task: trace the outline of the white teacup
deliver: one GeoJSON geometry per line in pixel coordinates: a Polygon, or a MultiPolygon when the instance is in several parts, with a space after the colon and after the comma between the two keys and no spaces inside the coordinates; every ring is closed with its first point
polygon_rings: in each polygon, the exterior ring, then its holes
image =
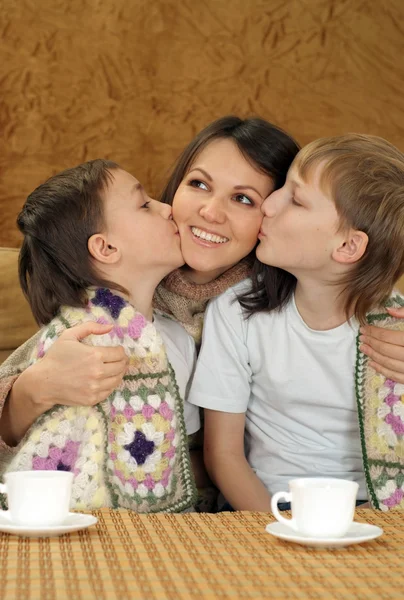
{"type": "Polygon", "coordinates": [[[273,495],[271,502],[272,511],[277,520],[285,524],[301,534],[312,537],[321,538],[337,538],[345,535],[353,521],[356,497],[359,487],[356,482],[332,478],[299,478],[289,482],[290,492],[278,492],[273,495]],[[291,502],[292,519],[287,519],[282,516],[277,508],[280,500],[291,502]]]}
{"type": "Polygon", "coordinates": [[[4,475],[5,484],[0,484],[0,492],[7,494],[9,511],[12,522],[19,525],[30,526],[49,526],[61,524],[68,515],[72,489],[73,473],[64,471],[38,471],[29,471],[11,472],[4,475]]]}

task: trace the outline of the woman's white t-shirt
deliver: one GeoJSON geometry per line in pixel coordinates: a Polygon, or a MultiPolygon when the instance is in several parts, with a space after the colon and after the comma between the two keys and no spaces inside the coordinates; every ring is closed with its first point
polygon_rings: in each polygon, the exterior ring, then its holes
{"type": "Polygon", "coordinates": [[[194,433],[200,429],[200,419],[198,407],[187,402],[187,398],[191,381],[195,366],[196,356],[195,344],[192,338],[181,325],[173,320],[158,313],[154,313],[154,324],[162,336],[166,349],[168,358],[174,370],[179,391],[181,397],[184,401],[184,414],[186,429],[188,435],[194,433]]]}
{"type": "Polygon", "coordinates": [[[363,467],[354,383],[356,340],[358,324],[352,320],[332,330],[316,331],[309,328],[300,316],[293,298],[282,312],[258,313],[246,321],[235,295],[249,289],[249,282],[242,282],[210,303],[205,316],[202,345],[188,401],[196,405],[213,410],[236,413],[246,413],[245,446],[247,460],[271,494],[288,488],[288,481],[293,478],[307,476],[323,476],[349,479],[359,483],[358,499],[367,499],[363,467]]]}

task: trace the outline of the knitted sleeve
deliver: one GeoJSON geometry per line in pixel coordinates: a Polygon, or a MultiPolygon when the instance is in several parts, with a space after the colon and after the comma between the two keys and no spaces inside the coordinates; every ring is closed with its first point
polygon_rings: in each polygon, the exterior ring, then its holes
{"type": "MultiPolygon", "coordinates": [[[[9,447],[0,437],[0,472],[4,471],[12,457],[14,456],[18,449],[17,447],[9,447]]],[[[0,416],[1,416],[6,398],[18,376],[5,377],[0,380],[0,416]]]]}
{"type": "MultiPolygon", "coordinates": [[[[38,360],[38,350],[44,347],[43,339],[47,339],[48,329],[39,331],[13,353],[0,367],[0,416],[1,416],[6,399],[20,373],[24,371],[29,366],[38,360]]],[[[5,471],[13,458],[19,451],[21,444],[14,447],[9,447],[0,437],[0,474],[5,471]]],[[[51,342],[48,342],[48,348],[51,342]]],[[[56,331],[53,327],[52,331],[56,331]]]]}
{"type": "MultiPolygon", "coordinates": [[[[2,413],[5,401],[15,382],[18,377],[29,365],[30,356],[37,346],[40,338],[40,332],[37,332],[34,336],[14,351],[0,366],[0,418],[2,413]]],[[[18,448],[10,448],[0,437],[0,471],[1,473],[10,459],[16,452],[18,448]]]]}
{"type": "Polygon", "coordinates": [[[20,374],[28,367],[30,358],[34,350],[38,345],[41,335],[41,331],[39,331],[22,345],[13,352],[0,366],[0,381],[6,378],[20,374]]]}

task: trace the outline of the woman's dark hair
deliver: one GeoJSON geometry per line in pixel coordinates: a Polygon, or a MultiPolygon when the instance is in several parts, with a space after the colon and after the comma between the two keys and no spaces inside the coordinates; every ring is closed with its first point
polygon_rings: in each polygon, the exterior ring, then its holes
{"type": "Polygon", "coordinates": [[[108,287],[118,287],[111,282],[102,280],[95,272],[87,246],[88,239],[99,230],[103,223],[103,210],[102,193],[111,179],[111,171],[118,168],[117,164],[111,161],[96,159],[57,174],[35,189],[28,197],[17,219],[17,224],[24,237],[19,257],[19,276],[21,287],[29,302],[34,316],[39,324],[48,324],[63,305],[79,307],[86,304],[86,289],[91,286],[108,287]]]}
{"type": "Polygon", "coordinates": [[[178,159],[167,184],[160,197],[162,202],[172,205],[173,200],[177,189],[199,154],[212,141],[220,139],[228,139],[234,142],[244,157],[256,168],[263,173],[267,174],[274,182],[275,189],[281,188],[285,181],[288,169],[300,148],[296,141],[281,129],[261,118],[256,117],[244,119],[234,116],[225,116],[213,122],[201,131],[187,146],[178,159]]]}

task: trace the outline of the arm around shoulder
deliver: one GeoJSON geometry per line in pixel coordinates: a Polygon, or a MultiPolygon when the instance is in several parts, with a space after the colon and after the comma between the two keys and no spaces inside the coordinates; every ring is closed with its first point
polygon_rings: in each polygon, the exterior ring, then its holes
{"type": "Polygon", "coordinates": [[[63,332],[42,359],[25,369],[14,383],[5,403],[0,419],[0,436],[9,447],[18,444],[29,428],[39,416],[56,404],[71,405],[94,405],[102,401],[119,385],[126,370],[127,358],[122,347],[94,347],[82,344],[79,341],[91,334],[103,334],[112,328],[108,325],[102,325],[92,322],[87,322],[63,332]]]}

